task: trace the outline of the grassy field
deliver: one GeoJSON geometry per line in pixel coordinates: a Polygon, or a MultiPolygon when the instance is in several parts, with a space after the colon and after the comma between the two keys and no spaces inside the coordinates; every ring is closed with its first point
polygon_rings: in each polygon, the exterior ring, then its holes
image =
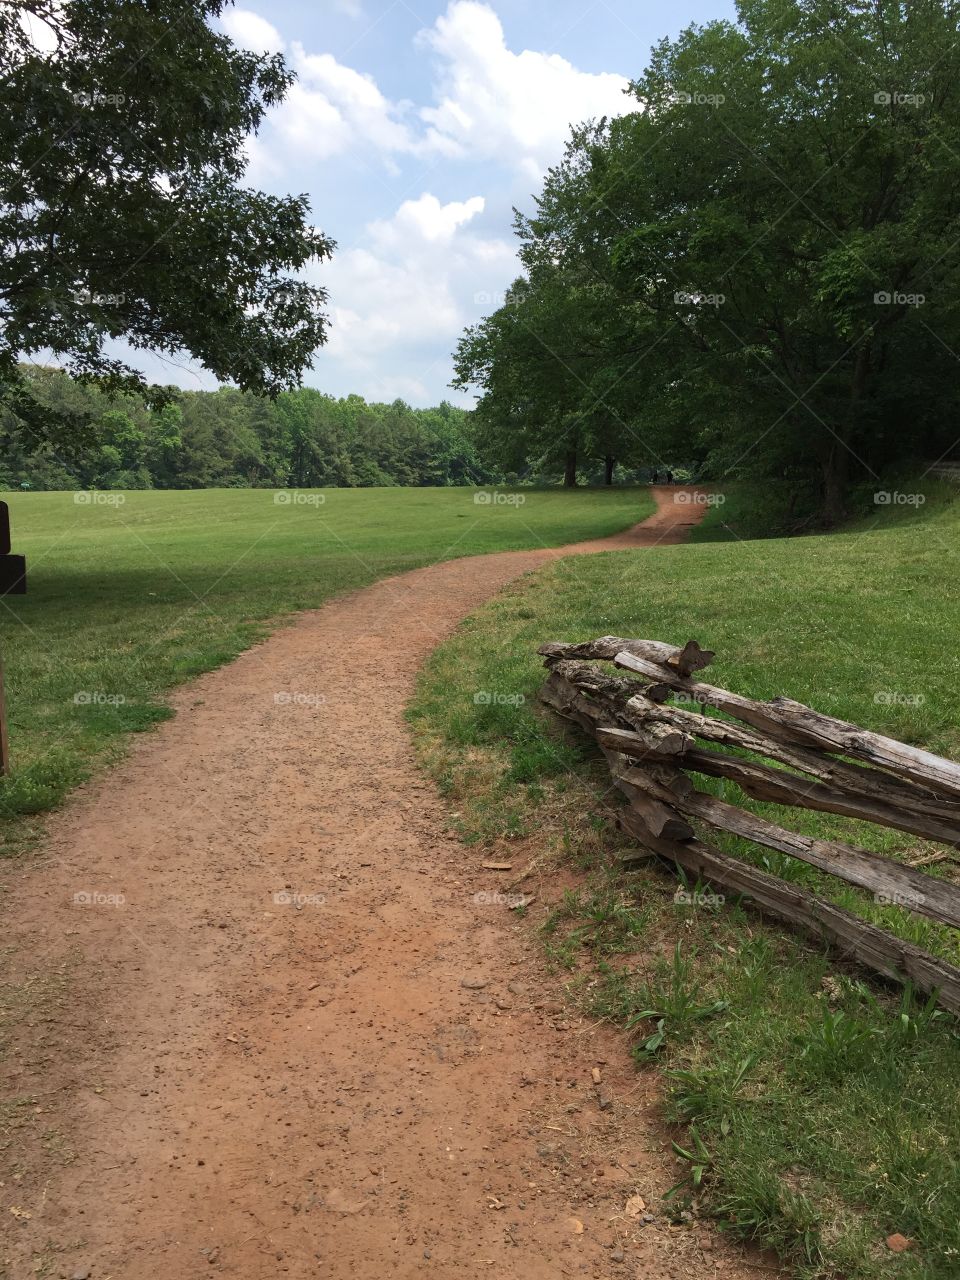
{"type": "Polygon", "coordinates": [[[101,493],[8,494],[15,550],[28,556],[28,595],[4,599],[0,619],[14,774],[0,783],[0,830],[7,848],[18,848],[37,828],[31,817],[53,807],[70,788],[122,748],[124,733],[146,729],[168,714],[163,696],[174,684],[229,660],[290,612],[315,607],[335,594],[429,562],[490,551],[553,545],[616,532],[651,513],[654,504],[646,490],[519,491],[517,503],[505,491],[484,502],[485,491],[450,489],[334,490],[279,494],[263,490],[101,493]]]}
{"type": "MultiPolygon", "coordinates": [[[[886,507],[843,534],[787,540],[740,541],[724,530],[724,507],[714,508],[697,545],[565,561],[518,585],[472,617],[429,662],[411,715],[423,757],[452,799],[466,840],[511,855],[516,866],[554,857],[577,869],[578,882],[541,921],[544,941],[574,1000],[628,1030],[640,1068],[658,1064],[666,1073],[665,1112],[677,1139],[677,1209],[686,1204],[780,1250],[803,1277],[843,1276],[853,1280],[953,1280],[960,1272],[960,1038],[955,1020],[889,988],[735,903],[691,907],[673,902],[677,882],[661,869],[625,873],[613,868],[615,799],[597,753],[578,730],[562,728],[535,700],[544,674],[534,650],[545,639],[580,640],[607,633],[683,642],[692,636],[719,653],[709,680],[761,698],[785,693],[826,712],[955,757],[960,756],[960,598],[956,589],[960,495],[930,486],[924,508],[886,507]],[[914,1242],[908,1252],[894,1253],[885,1242],[895,1232],[914,1242]],[[477,689],[502,695],[477,706],[477,689]]],[[[958,933],[920,920],[777,854],[757,855],[756,861],[958,961],[958,933]]],[[[840,835],[898,856],[922,852],[922,841],[845,820],[792,810],[789,824],[812,834],[840,835]]],[[[703,778],[703,788],[727,795],[721,782],[703,778]]]]}

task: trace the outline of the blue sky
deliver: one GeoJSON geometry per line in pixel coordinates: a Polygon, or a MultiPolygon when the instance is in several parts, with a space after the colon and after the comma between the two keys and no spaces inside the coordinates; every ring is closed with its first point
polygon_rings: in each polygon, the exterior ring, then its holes
{"type": "MultiPolygon", "coordinates": [[[[629,108],[621,89],[644,68],[651,44],[691,23],[733,15],[727,0],[681,0],[670,5],[607,0],[332,0],[311,4],[289,0],[241,2],[226,11],[221,24],[239,45],[282,51],[299,80],[250,145],[249,183],[275,192],[307,192],[316,224],[339,243],[333,260],[310,274],[330,289],[331,337],[304,381],[328,392],[430,405],[445,397],[469,404],[449,389],[452,351],[463,328],[493,308],[517,271],[511,224],[512,206],[529,209],[545,168],[559,158],[571,123],[629,108]]],[[[209,376],[190,363],[148,360],[149,376],[189,387],[212,386],[209,376]]]]}

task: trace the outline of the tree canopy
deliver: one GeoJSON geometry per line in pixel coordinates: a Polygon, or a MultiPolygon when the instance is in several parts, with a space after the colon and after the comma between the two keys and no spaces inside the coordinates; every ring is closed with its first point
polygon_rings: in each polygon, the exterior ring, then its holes
{"type": "Polygon", "coordinates": [[[243,187],[246,139],[269,108],[282,99],[292,78],[281,57],[240,50],[209,24],[224,9],[224,0],[84,0],[80,3],[29,2],[0,4],[0,397],[45,440],[58,441],[84,428],[82,420],[37,413],[17,362],[38,352],[51,355],[77,375],[109,388],[148,391],[142,375],[107,350],[112,338],[159,352],[187,352],[221,379],[269,396],[297,383],[326,334],[325,291],[298,274],[306,264],[329,257],[334,244],[312,225],[305,195],[277,197],[243,187]]]}
{"type": "Polygon", "coordinates": [[[648,68],[631,85],[632,111],[576,130],[562,162],[548,173],[532,217],[516,217],[525,274],[498,311],[463,336],[456,357],[458,386],[479,386],[478,418],[492,447],[531,460],[547,451],[695,462],[713,476],[754,475],[817,491],[826,517],[840,517],[850,481],[875,477],[889,464],[914,455],[933,457],[953,443],[958,388],[960,231],[960,5],[951,0],[740,0],[737,21],[694,26],[654,48],[648,68]]]}
{"type": "Polygon", "coordinates": [[[388,404],[369,403],[357,395],[336,399],[308,387],[285,391],[271,399],[226,386],[208,393],[167,388],[162,407],[133,392],[107,393],[93,385],[79,383],[62,370],[25,365],[20,372],[38,414],[89,422],[89,434],[73,436],[58,448],[37,440],[34,431],[8,406],[0,406],[0,488],[49,490],[238,487],[290,488],[455,485],[485,483],[501,476],[478,461],[469,412],[447,403],[419,410],[398,399],[388,404]]]}

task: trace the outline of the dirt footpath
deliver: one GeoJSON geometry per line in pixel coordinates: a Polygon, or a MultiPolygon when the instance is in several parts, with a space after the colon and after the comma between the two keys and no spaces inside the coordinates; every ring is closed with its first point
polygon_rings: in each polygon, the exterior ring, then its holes
{"type": "MultiPolygon", "coordinates": [[[[544,550],[465,559],[415,571],[332,602],[174,695],[177,717],[135,743],[130,758],[78,794],[54,819],[40,860],[5,870],[4,948],[14,980],[6,1000],[22,1016],[5,1064],[1,1275],[130,1280],[423,1277],[756,1278],[757,1267],[704,1226],[671,1227],[660,1211],[659,1195],[678,1175],[655,1119],[655,1084],[636,1075],[620,1035],[580,1022],[545,976],[532,930],[503,907],[473,900],[497,885],[450,833],[437,791],[416,769],[403,713],[420,663],[462,618],[509,581],[561,553],[544,550]]],[[[678,541],[698,511],[661,489],[656,516],[627,534],[575,548],[582,552],[678,541]]]]}

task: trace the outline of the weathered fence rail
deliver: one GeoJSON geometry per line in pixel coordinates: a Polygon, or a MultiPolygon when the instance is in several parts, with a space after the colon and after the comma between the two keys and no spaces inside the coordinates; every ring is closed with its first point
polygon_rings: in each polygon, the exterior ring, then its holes
{"type": "Polygon", "coordinates": [[[548,643],[538,649],[550,673],[540,694],[544,703],[593,734],[627,803],[621,824],[646,850],[625,855],[628,862],[657,853],[699,877],[754,900],[763,909],[817,934],[883,975],[934,992],[943,1006],[960,1014],[960,969],[817,895],[717,849],[701,838],[698,826],[726,832],[810,864],[889,903],[954,928],[960,927],[960,884],[848,842],[811,838],[697,788],[693,776],[727,778],[753,799],[856,818],[960,850],[960,764],[825,715],[785,697],[761,702],[700,681],[696,676],[716,656],[692,641],[681,649],[658,642],[606,636],[583,644],[548,643]],[[758,760],[717,748],[731,748],[764,758],[758,760]]]}

